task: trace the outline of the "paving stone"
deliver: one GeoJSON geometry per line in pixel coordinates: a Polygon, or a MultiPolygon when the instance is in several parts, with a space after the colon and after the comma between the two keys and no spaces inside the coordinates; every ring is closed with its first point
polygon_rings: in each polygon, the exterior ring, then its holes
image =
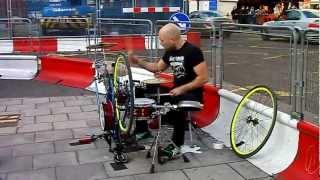
{"type": "Polygon", "coordinates": [[[95,111],[91,112],[87,112],[75,113],[69,113],[69,116],[70,120],[92,120],[97,119],[98,121],[98,113],[95,111]]]}
{"type": "Polygon", "coordinates": [[[67,107],[70,106],[74,106],[87,105],[91,105],[93,104],[91,100],[89,99],[85,99],[81,100],[70,100],[64,101],[64,102],[67,107]]]}
{"type": "Polygon", "coordinates": [[[40,116],[36,116],[36,121],[37,123],[50,122],[66,121],[68,120],[67,114],[58,114],[54,115],[50,115],[40,116]]]}
{"type": "Polygon", "coordinates": [[[72,151],[88,149],[95,149],[95,147],[94,143],[90,144],[87,144],[75,146],[70,146],[69,143],[75,139],[68,139],[66,140],[58,141],[54,142],[55,146],[55,152],[59,153],[60,152],[72,151]]]}
{"type": "Polygon", "coordinates": [[[1,127],[0,130],[0,135],[4,135],[15,134],[17,133],[17,127],[1,127]]]}
{"type": "Polygon", "coordinates": [[[51,108],[52,112],[52,114],[57,114],[72,113],[81,112],[81,110],[79,106],[75,106],[71,107],[59,107],[51,108]]]}
{"type": "Polygon", "coordinates": [[[83,150],[77,151],[79,159],[79,163],[82,164],[88,163],[103,162],[113,160],[113,154],[108,151],[108,149],[89,149],[87,150],[83,150]]]}
{"type": "Polygon", "coordinates": [[[151,174],[147,174],[135,175],[135,179],[138,180],[188,180],[188,178],[184,175],[182,171],[168,171],[170,172],[166,172],[151,174]]]}
{"type": "Polygon", "coordinates": [[[18,126],[20,127],[27,124],[34,124],[35,122],[34,123],[35,116],[21,116],[20,119],[22,119],[18,122],[18,126]]]}
{"type": "Polygon", "coordinates": [[[91,95],[87,96],[89,95],[80,96],[76,96],[77,99],[80,100],[90,100],[94,99],[95,101],[95,95],[93,95],[95,94],[91,95]]]}
{"type": "Polygon", "coordinates": [[[225,180],[244,180],[238,173],[228,166],[224,164],[219,164],[221,165],[210,166],[206,167],[202,167],[189,169],[185,169],[183,170],[190,179],[199,180],[206,180],[210,179],[225,180]]]}
{"type": "Polygon", "coordinates": [[[38,123],[36,124],[31,124],[25,125],[19,128],[18,129],[18,133],[36,132],[41,131],[46,131],[51,130],[53,129],[52,124],[53,123],[38,123]]]}
{"type": "Polygon", "coordinates": [[[44,103],[49,102],[49,98],[47,97],[43,97],[41,98],[24,98],[23,100],[23,104],[29,104],[44,103]]]}
{"type": "Polygon", "coordinates": [[[57,180],[93,180],[105,178],[107,177],[106,173],[102,164],[98,163],[100,164],[88,164],[77,166],[73,166],[57,167],[56,170],[57,176],[57,180]]]}
{"type": "Polygon", "coordinates": [[[66,100],[66,101],[69,100],[76,100],[76,97],[74,96],[61,96],[59,97],[51,97],[49,98],[51,102],[61,101],[66,100]]]}
{"type": "Polygon", "coordinates": [[[22,99],[4,99],[0,100],[0,105],[17,105],[22,104],[22,99]]]}
{"type": "Polygon", "coordinates": [[[7,107],[7,111],[21,111],[26,110],[35,109],[35,104],[21,104],[17,105],[8,105],[7,107]]]}
{"type": "Polygon", "coordinates": [[[88,135],[97,134],[102,132],[100,128],[100,127],[96,128],[78,128],[72,129],[74,138],[81,138],[88,135]]]}
{"type": "Polygon", "coordinates": [[[33,143],[34,141],[34,135],[33,133],[29,133],[27,134],[18,134],[14,135],[0,136],[0,147],[10,146],[22,144],[33,143]]]}
{"type": "Polygon", "coordinates": [[[37,142],[54,141],[59,140],[68,139],[72,138],[72,131],[70,130],[57,130],[55,131],[48,131],[40,132],[36,132],[36,137],[35,141],[37,142]]]}
{"type": "Polygon", "coordinates": [[[21,113],[25,116],[33,116],[44,115],[48,115],[50,114],[50,110],[48,109],[32,109],[28,110],[22,110],[21,113]]]}
{"type": "Polygon", "coordinates": [[[0,105],[0,112],[5,112],[6,110],[6,106],[4,105],[0,105]]]}
{"type": "Polygon", "coordinates": [[[52,142],[46,142],[44,143],[36,143],[21,145],[16,146],[12,147],[13,152],[12,153],[14,157],[19,156],[33,155],[40,154],[53,153],[54,151],[54,147],[52,142]]]}
{"type": "Polygon", "coordinates": [[[60,107],[64,107],[64,103],[61,101],[59,102],[53,102],[39,103],[36,104],[36,108],[53,108],[60,107]]]}
{"type": "Polygon", "coordinates": [[[0,167],[0,173],[4,173],[18,171],[22,171],[31,170],[32,168],[32,157],[30,156],[23,156],[25,157],[11,158],[2,158],[0,161],[1,166],[0,167]]]}
{"type": "MultiPolygon", "coordinates": [[[[2,158],[3,159],[10,158],[8,159],[12,158],[12,148],[10,147],[6,147],[4,148],[0,148],[0,163],[2,158]]],[[[0,165],[1,167],[1,162],[0,165]]]]}
{"type": "Polygon", "coordinates": [[[98,120],[86,120],[87,125],[91,128],[100,127],[100,121],[98,120]]]}
{"type": "Polygon", "coordinates": [[[137,180],[133,177],[135,176],[125,176],[123,177],[116,177],[105,179],[103,180],[137,180]]]}
{"type": "Polygon", "coordinates": [[[229,163],[229,164],[232,168],[240,174],[247,179],[251,179],[258,178],[268,177],[268,174],[267,174],[263,172],[259,169],[250,163],[251,162],[245,161],[241,161],[243,162],[229,163]]]}
{"type": "Polygon", "coordinates": [[[55,122],[53,123],[54,127],[54,129],[68,129],[79,128],[88,127],[88,126],[85,120],[79,120],[77,121],[69,121],[55,122]]]}
{"type": "Polygon", "coordinates": [[[109,177],[113,177],[124,176],[141,174],[150,172],[151,163],[152,159],[146,159],[145,156],[146,156],[145,153],[142,153],[134,152],[128,154],[129,159],[129,163],[128,163],[124,165],[128,168],[127,169],[119,170],[115,171],[110,164],[111,163],[113,163],[113,161],[109,162],[105,162],[104,165],[107,173],[109,177]]]}
{"type": "Polygon", "coordinates": [[[5,174],[0,174],[0,180],[7,180],[7,177],[6,179],[7,175],[5,174]]]}
{"type": "MultiPolygon", "coordinates": [[[[178,170],[188,168],[196,167],[200,166],[201,162],[192,155],[187,155],[190,161],[189,163],[185,163],[182,157],[179,158],[172,161],[167,161],[165,165],[156,166],[156,171],[159,172],[175,170],[178,170]]],[[[146,154],[147,153],[144,153],[144,157],[146,154]]]]}
{"type": "Polygon", "coordinates": [[[35,169],[45,168],[52,167],[62,166],[71,165],[76,165],[78,164],[76,158],[75,152],[64,152],[62,153],[51,154],[39,155],[35,155],[33,159],[34,170],[35,169]]]}
{"type": "Polygon", "coordinates": [[[55,174],[55,170],[54,168],[50,168],[48,169],[44,169],[29,171],[17,172],[13,173],[9,173],[8,176],[7,180],[56,180],[55,174]]]}
{"type": "Polygon", "coordinates": [[[196,154],[196,156],[195,157],[200,161],[202,166],[214,165],[217,164],[233,162],[243,161],[244,160],[238,157],[230,150],[226,148],[223,149],[219,150],[217,150],[211,149],[207,151],[205,151],[205,153],[200,154],[196,154]]]}
{"type": "Polygon", "coordinates": [[[272,176],[260,178],[250,179],[251,180],[275,180],[276,179],[276,175],[275,174],[273,178],[272,176]]]}
{"type": "Polygon", "coordinates": [[[84,105],[80,106],[83,112],[97,111],[97,105],[93,104],[95,105],[84,105]]]}

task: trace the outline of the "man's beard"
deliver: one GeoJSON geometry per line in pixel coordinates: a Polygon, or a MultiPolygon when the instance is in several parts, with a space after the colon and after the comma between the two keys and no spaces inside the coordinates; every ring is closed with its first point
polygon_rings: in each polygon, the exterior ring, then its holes
{"type": "Polygon", "coordinates": [[[171,46],[165,49],[168,51],[174,51],[178,49],[174,46],[171,46]]]}

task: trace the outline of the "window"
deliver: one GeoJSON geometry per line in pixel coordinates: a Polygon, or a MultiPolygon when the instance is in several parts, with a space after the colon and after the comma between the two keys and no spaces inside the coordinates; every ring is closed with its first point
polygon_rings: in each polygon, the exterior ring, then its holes
{"type": "Polygon", "coordinates": [[[289,11],[287,14],[287,18],[288,16],[287,20],[299,20],[301,15],[300,14],[298,11],[289,11]]]}
{"type": "Polygon", "coordinates": [[[316,13],[309,11],[302,11],[304,15],[308,18],[319,18],[319,17],[316,13]]]}

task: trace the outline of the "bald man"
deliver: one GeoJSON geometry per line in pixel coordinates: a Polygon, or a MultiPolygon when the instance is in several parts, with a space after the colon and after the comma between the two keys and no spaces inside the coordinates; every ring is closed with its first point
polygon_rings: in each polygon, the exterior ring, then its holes
{"type": "MultiPolygon", "coordinates": [[[[159,32],[159,36],[160,44],[165,48],[165,52],[162,58],[156,62],[152,63],[136,57],[130,51],[129,56],[129,60],[133,63],[154,73],[163,71],[169,67],[172,68],[174,76],[174,88],[169,92],[171,96],[171,103],[178,103],[179,101],[188,100],[202,102],[202,87],[208,80],[208,72],[206,63],[204,59],[202,51],[197,47],[182,39],[179,28],[175,24],[169,23],[161,28],[159,32]]],[[[167,118],[173,123],[174,129],[172,139],[176,146],[170,144],[164,151],[168,151],[168,156],[174,157],[179,151],[179,147],[184,144],[184,134],[186,123],[186,116],[185,112],[177,111],[172,111],[167,114],[167,118]]]]}

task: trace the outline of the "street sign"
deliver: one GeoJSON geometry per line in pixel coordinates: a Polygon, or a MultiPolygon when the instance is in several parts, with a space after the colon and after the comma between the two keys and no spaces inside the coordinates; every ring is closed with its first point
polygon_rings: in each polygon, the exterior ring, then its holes
{"type": "Polygon", "coordinates": [[[178,25],[180,27],[181,31],[186,32],[191,28],[191,23],[189,18],[186,14],[179,12],[174,14],[170,17],[169,21],[174,21],[176,25],[178,25]]]}

